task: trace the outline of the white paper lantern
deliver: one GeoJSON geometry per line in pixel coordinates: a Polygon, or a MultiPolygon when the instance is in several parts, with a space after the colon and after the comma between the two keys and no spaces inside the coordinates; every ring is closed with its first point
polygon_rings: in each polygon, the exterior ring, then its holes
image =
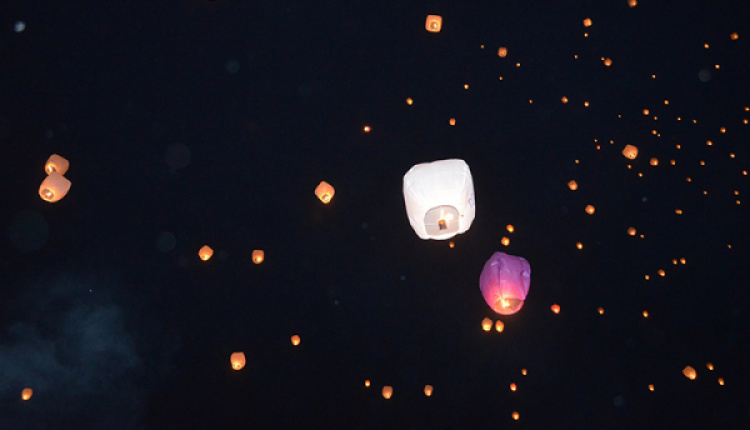
{"type": "Polygon", "coordinates": [[[468,165],[461,159],[450,159],[415,165],[404,175],[403,184],[403,190],[407,214],[410,223],[418,236],[423,239],[445,240],[468,230],[475,216],[475,203],[472,177],[468,165]]]}

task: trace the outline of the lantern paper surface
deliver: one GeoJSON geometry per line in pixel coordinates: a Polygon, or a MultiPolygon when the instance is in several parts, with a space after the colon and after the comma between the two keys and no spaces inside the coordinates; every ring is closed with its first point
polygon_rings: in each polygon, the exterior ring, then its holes
{"type": "Polygon", "coordinates": [[[480,276],[480,288],[487,304],[498,314],[509,315],[518,312],[522,307],[528,293],[530,284],[530,265],[524,258],[510,255],[497,251],[485,264],[480,276]]]}
{"type": "Polygon", "coordinates": [[[448,239],[469,229],[475,215],[475,202],[472,177],[468,166],[462,159],[450,159],[415,165],[403,177],[403,191],[407,215],[412,227],[420,238],[442,240],[448,239]]]}
{"type": "Polygon", "coordinates": [[[64,175],[67,171],[69,167],[69,161],[63,157],[56,154],[52,154],[45,164],[45,170],[48,175],[54,172],[64,175]]]}
{"type": "Polygon", "coordinates": [[[33,393],[33,390],[30,388],[26,388],[22,390],[22,399],[24,400],[28,400],[32,397],[33,393]]]}
{"type": "Polygon", "coordinates": [[[67,178],[56,172],[52,172],[43,181],[39,189],[39,194],[42,199],[48,202],[53,203],[62,199],[68,192],[71,186],[71,182],[67,178]]]}
{"type": "Polygon", "coordinates": [[[235,352],[231,354],[230,359],[231,364],[233,369],[236,370],[240,370],[245,367],[246,361],[245,356],[243,352],[235,352]]]}

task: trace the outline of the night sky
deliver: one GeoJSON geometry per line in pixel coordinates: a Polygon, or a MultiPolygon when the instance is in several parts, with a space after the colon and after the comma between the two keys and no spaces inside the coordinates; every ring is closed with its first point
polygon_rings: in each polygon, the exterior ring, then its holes
{"type": "Polygon", "coordinates": [[[205,0],[100,2],[9,1],[0,7],[0,429],[266,429],[287,428],[534,429],[575,428],[740,429],[750,425],[750,284],[750,175],[750,9],[740,1],[608,1],[378,2],[205,0]],[[415,164],[453,158],[465,160],[473,177],[477,213],[470,230],[449,240],[421,240],[408,223],[402,189],[403,175],[415,164]],[[524,307],[513,316],[495,315],[478,289],[481,269],[496,250],[526,258],[531,266],[531,287],[524,307]],[[52,204],[39,197],[45,162],[54,153],[69,159],[70,192],[52,204]],[[321,180],[337,190],[327,206],[313,194],[321,180]],[[246,353],[246,368],[233,371],[228,357],[237,350],[246,353]],[[429,14],[444,18],[439,34],[424,29],[429,14]],[[482,330],[484,317],[504,322],[504,332],[482,330]],[[625,144],[639,147],[635,160],[622,156],[625,144]],[[197,256],[204,244],[216,252],[207,262],[197,256]],[[254,248],[266,251],[262,265],[251,262],[254,248]],[[685,366],[696,368],[696,380],[683,376],[685,366]],[[394,387],[390,400],[380,395],[383,386],[394,387]],[[29,401],[20,399],[25,387],[35,390],[29,401]]]}

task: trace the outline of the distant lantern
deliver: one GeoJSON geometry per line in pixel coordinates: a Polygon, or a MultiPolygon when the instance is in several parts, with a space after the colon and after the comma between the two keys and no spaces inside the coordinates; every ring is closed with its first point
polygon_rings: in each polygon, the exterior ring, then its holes
{"type": "Polygon", "coordinates": [[[629,227],[627,231],[628,235],[635,236],[637,231],[636,230],[634,227],[629,227]]]}
{"type": "Polygon", "coordinates": [[[495,252],[485,264],[480,276],[480,289],[487,304],[497,313],[503,315],[509,315],[514,314],[522,308],[530,287],[530,266],[527,260],[521,257],[509,255],[502,252],[495,252]]]}
{"type": "Polygon", "coordinates": [[[22,390],[22,394],[21,396],[22,400],[28,400],[32,397],[33,393],[33,390],[30,388],[26,388],[22,390]]]}
{"type": "Polygon", "coordinates": [[[584,27],[590,27],[592,24],[592,20],[589,18],[587,18],[583,20],[583,23],[584,27]]]}
{"type": "Polygon", "coordinates": [[[200,249],[198,254],[201,259],[201,260],[205,261],[209,260],[212,256],[213,254],[213,250],[207,245],[205,245],[200,249]]]}
{"type": "Polygon", "coordinates": [[[574,180],[572,180],[568,182],[568,186],[570,190],[576,190],[578,189],[578,185],[576,181],[574,180]]]}
{"type": "Polygon", "coordinates": [[[591,215],[594,214],[595,210],[595,207],[592,205],[588,205],[585,207],[585,211],[586,213],[591,215]]]}
{"type": "Polygon", "coordinates": [[[444,240],[467,231],[470,227],[475,215],[475,201],[472,177],[468,166],[462,159],[450,159],[414,165],[403,177],[403,192],[408,220],[418,236],[422,239],[444,240]]]}
{"type": "Polygon", "coordinates": [[[264,251],[262,250],[254,250],[252,253],[252,259],[253,263],[257,264],[261,264],[264,260],[264,251]]]}
{"type": "Polygon", "coordinates": [[[718,384],[722,386],[725,384],[724,379],[720,377],[717,380],[718,384]]]}
{"type": "Polygon", "coordinates": [[[442,25],[442,17],[438,15],[428,15],[425,23],[425,27],[428,32],[436,33],[440,32],[442,25]]]}
{"type": "Polygon", "coordinates": [[[637,157],[638,153],[638,149],[636,146],[632,145],[626,145],[622,152],[622,153],[626,158],[630,159],[634,159],[637,157]]]}
{"type": "Polygon", "coordinates": [[[492,320],[489,318],[484,318],[482,321],[482,329],[487,332],[492,328],[492,320]]]}
{"type": "Polygon", "coordinates": [[[563,96],[561,99],[562,103],[564,104],[568,103],[569,100],[568,99],[566,96],[563,96]]]}
{"type": "Polygon", "coordinates": [[[637,5],[637,0],[629,0],[628,3],[630,8],[636,7],[637,5]]]}
{"type": "Polygon", "coordinates": [[[495,323],[495,328],[497,332],[503,332],[504,330],[504,324],[502,321],[498,320],[495,323]]]}
{"type": "Polygon", "coordinates": [[[391,398],[393,393],[393,389],[392,386],[384,386],[382,389],[382,395],[385,399],[389,399],[391,398]]]}
{"type": "Polygon", "coordinates": [[[429,385],[425,385],[424,390],[424,394],[428,397],[430,397],[432,395],[433,391],[433,386],[429,385]]]}
{"type": "Polygon", "coordinates": [[[408,98],[407,97],[406,102],[408,105],[412,105],[413,104],[413,100],[412,98],[408,98]]]}
{"type": "Polygon", "coordinates": [[[516,411],[515,410],[512,414],[513,421],[514,420],[519,420],[520,416],[520,414],[516,411]]]}
{"type": "Polygon", "coordinates": [[[315,190],[315,194],[324,204],[328,204],[331,200],[335,193],[335,188],[328,183],[322,180],[315,190]]]}
{"type": "Polygon", "coordinates": [[[365,384],[364,382],[365,387],[370,387],[371,384],[369,380],[365,380],[365,384]]]}
{"type": "Polygon", "coordinates": [[[500,47],[498,50],[498,56],[502,58],[506,57],[508,52],[507,48],[505,47],[500,47]]]}
{"type": "Polygon", "coordinates": [[[735,32],[730,34],[730,39],[733,40],[737,40],[739,37],[737,32],[735,32]]]}
{"type": "Polygon", "coordinates": [[[709,361],[706,365],[707,369],[711,371],[715,370],[714,369],[714,367],[712,363],[710,362],[709,361]]]}
{"type": "Polygon", "coordinates": [[[234,370],[240,370],[245,367],[246,361],[245,356],[243,352],[235,352],[231,354],[230,359],[231,365],[234,370]]]}
{"type": "Polygon", "coordinates": [[[557,304],[553,304],[551,307],[552,312],[559,315],[561,307],[557,304]]]}
{"type": "Polygon", "coordinates": [[[654,390],[655,389],[653,384],[649,384],[648,386],[649,390],[653,392],[654,390]]]}
{"type": "Polygon", "coordinates": [[[63,157],[56,154],[52,154],[49,158],[45,164],[45,171],[48,175],[54,172],[64,175],[67,171],[69,167],[69,161],[63,157]]]}
{"type": "Polygon", "coordinates": [[[650,164],[653,166],[658,166],[659,163],[658,158],[654,157],[653,156],[650,160],[650,164]]]}
{"type": "Polygon", "coordinates": [[[521,374],[524,376],[528,375],[527,374],[527,369],[524,368],[521,370],[521,374]]]}
{"type": "Polygon", "coordinates": [[[291,338],[291,342],[294,346],[298,346],[300,343],[300,337],[297,335],[293,335],[291,338]]]}
{"type": "Polygon", "coordinates": [[[510,233],[513,233],[514,231],[514,226],[509,224],[509,225],[506,226],[506,230],[510,233]]]}
{"type": "Polygon", "coordinates": [[[510,386],[510,390],[514,392],[517,390],[517,387],[515,383],[511,383],[510,386]]]}
{"type": "Polygon", "coordinates": [[[581,242],[577,242],[576,244],[576,248],[580,250],[583,248],[583,244],[581,242]]]}
{"type": "Polygon", "coordinates": [[[455,243],[452,241],[449,242],[449,247],[452,248],[456,247],[455,246],[455,243]]]}
{"type": "Polygon", "coordinates": [[[371,131],[371,127],[368,125],[367,125],[363,127],[363,131],[366,133],[369,133],[371,131]]]}
{"type": "Polygon", "coordinates": [[[683,373],[688,379],[695,380],[697,376],[697,374],[694,368],[690,366],[686,366],[683,370],[683,373]]]}
{"type": "Polygon", "coordinates": [[[606,67],[610,67],[612,64],[612,60],[609,58],[605,58],[603,61],[603,62],[606,67]]]}
{"type": "Polygon", "coordinates": [[[501,240],[502,245],[507,246],[509,246],[510,242],[510,239],[507,237],[502,237],[501,240]]]}
{"type": "Polygon", "coordinates": [[[600,315],[603,315],[604,313],[604,308],[600,307],[597,310],[600,315]]]}
{"type": "Polygon", "coordinates": [[[60,174],[56,172],[52,172],[43,181],[39,189],[39,194],[42,199],[48,202],[53,203],[62,199],[68,192],[71,186],[71,181],[60,174]]]}
{"type": "Polygon", "coordinates": [[[456,122],[456,119],[455,118],[451,118],[449,119],[449,123],[451,126],[455,126],[456,122]]]}

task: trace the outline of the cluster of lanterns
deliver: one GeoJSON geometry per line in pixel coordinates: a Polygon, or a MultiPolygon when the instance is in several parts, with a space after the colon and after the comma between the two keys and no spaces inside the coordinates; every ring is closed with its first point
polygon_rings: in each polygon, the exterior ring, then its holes
{"type": "Polygon", "coordinates": [[[61,156],[54,154],[49,157],[45,165],[45,172],[48,176],[43,181],[39,189],[39,194],[42,199],[48,202],[53,203],[62,199],[69,192],[71,185],[71,181],[67,179],[64,175],[68,170],[69,166],[69,161],[61,156]]]}

